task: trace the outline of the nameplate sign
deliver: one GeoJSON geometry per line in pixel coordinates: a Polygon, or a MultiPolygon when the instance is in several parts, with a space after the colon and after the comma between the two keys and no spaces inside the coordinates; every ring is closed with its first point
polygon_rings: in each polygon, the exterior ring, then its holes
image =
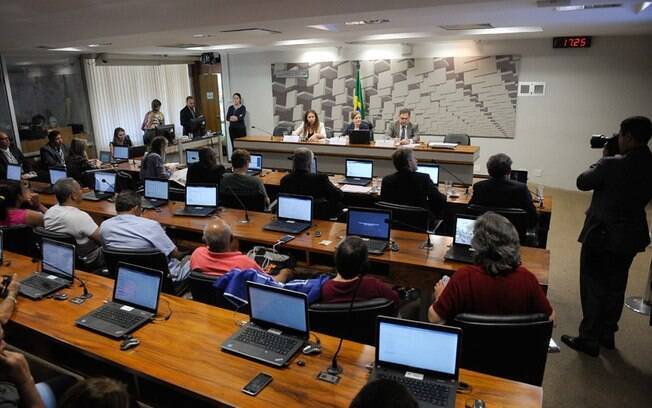
{"type": "Polygon", "coordinates": [[[283,138],[283,142],[297,143],[300,142],[300,136],[290,135],[284,135],[283,138]]]}

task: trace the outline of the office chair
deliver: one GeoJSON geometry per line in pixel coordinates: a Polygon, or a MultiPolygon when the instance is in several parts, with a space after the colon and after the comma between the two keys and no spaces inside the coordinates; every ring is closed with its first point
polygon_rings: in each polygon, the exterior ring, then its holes
{"type": "Polygon", "coordinates": [[[213,284],[218,277],[216,276],[206,274],[198,270],[192,270],[189,278],[190,290],[192,295],[192,299],[199,302],[229,310],[237,310],[244,313],[248,313],[248,309],[246,307],[238,309],[235,305],[226,299],[223,294],[223,290],[218,289],[213,287],[213,284]]]}
{"type": "Polygon", "coordinates": [[[275,126],[272,133],[273,136],[280,136],[287,135],[291,134],[292,131],[293,130],[285,126],[275,126]]]}
{"type": "Polygon", "coordinates": [[[3,233],[3,249],[9,251],[23,255],[32,258],[39,258],[40,254],[36,236],[33,232],[32,226],[26,225],[3,226],[0,229],[3,233]]]}
{"type": "MultiPolygon", "coordinates": [[[[36,258],[41,259],[41,247],[43,238],[49,239],[60,242],[74,245],[77,250],[78,246],[76,240],[71,234],[56,232],[48,230],[43,227],[37,226],[32,229],[35,243],[36,244],[37,252],[36,258]]],[[[80,256],[76,251],[75,267],[84,271],[95,273],[97,267],[101,266],[101,256],[99,261],[95,260],[90,263],[84,256],[80,256]]]]}
{"type": "Polygon", "coordinates": [[[266,208],[266,204],[265,195],[261,192],[240,192],[236,191],[232,192],[227,189],[227,190],[220,192],[220,205],[227,208],[243,209],[243,207],[238,200],[242,201],[246,209],[250,211],[264,212],[266,208]],[[237,194],[237,197],[233,194],[237,194]]]}
{"type": "Polygon", "coordinates": [[[350,306],[350,302],[334,303],[315,303],[309,306],[309,317],[311,330],[328,334],[335,337],[344,337],[345,339],[371,345],[375,345],[375,331],[376,319],[378,315],[396,316],[395,306],[393,301],[383,298],[376,298],[367,300],[353,302],[353,307],[350,314],[348,313],[350,306]]]}
{"type": "Polygon", "coordinates": [[[463,329],[462,350],[460,357],[460,366],[464,368],[518,381],[538,386],[542,385],[548,351],[548,346],[552,331],[553,322],[548,320],[548,316],[542,313],[522,315],[485,315],[464,313],[456,316],[450,324],[463,329]]]}
{"type": "Polygon", "coordinates": [[[397,204],[383,201],[375,202],[376,207],[381,209],[390,210],[392,217],[392,228],[406,231],[417,232],[428,232],[430,225],[430,214],[427,209],[420,207],[397,204]]]}
{"type": "Polygon", "coordinates": [[[447,143],[456,143],[462,145],[470,145],[470,138],[468,134],[460,134],[448,133],[444,138],[444,142],[447,143]]]}
{"type": "Polygon", "coordinates": [[[171,187],[169,187],[168,192],[168,199],[171,201],[176,201],[185,202],[185,189],[181,188],[171,187]]]}
{"type": "Polygon", "coordinates": [[[468,204],[468,211],[475,215],[481,215],[486,212],[491,211],[501,215],[508,219],[515,227],[518,233],[521,245],[528,246],[536,246],[537,244],[536,230],[528,230],[529,216],[525,210],[518,208],[509,208],[484,206],[476,204],[468,204]]]}

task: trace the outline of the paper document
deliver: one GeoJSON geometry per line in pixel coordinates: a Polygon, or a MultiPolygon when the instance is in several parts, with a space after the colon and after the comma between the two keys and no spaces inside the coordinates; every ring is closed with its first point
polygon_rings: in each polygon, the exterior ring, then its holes
{"type": "Polygon", "coordinates": [[[326,139],[328,144],[337,145],[343,145],[348,144],[348,137],[344,136],[346,137],[335,137],[328,139],[326,139]]]}
{"type": "Polygon", "coordinates": [[[345,184],[341,186],[341,190],[344,192],[353,193],[368,193],[372,190],[372,186],[365,186],[353,185],[345,184]]]}
{"type": "Polygon", "coordinates": [[[387,147],[394,147],[395,145],[394,140],[390,139],[382,139],[380,140],[376,140],[375,143],[376,146],[387,147]]]}
{"type": "Polygon", "coordinates": [[[289,142],[296,143],[300,142],[300,136],[290,135],[284,135],[283,138],[283,142],[289,142]]]}
{"type": "Polygon", "coordinates": [[[169,180],[172,181],[176,182],[184,186],[184,188],[186,184],[187,172],[188,168],[186,168],[175,171],[170,177],[169,180]]]}
{"type": "Polygon", "coordinates": [[[435,142],[434,142],[432,142],[427,145],[432,148],[439,148],[450,149],[454,149],[456,148],[458,144],[456,143],[435,142]]]}

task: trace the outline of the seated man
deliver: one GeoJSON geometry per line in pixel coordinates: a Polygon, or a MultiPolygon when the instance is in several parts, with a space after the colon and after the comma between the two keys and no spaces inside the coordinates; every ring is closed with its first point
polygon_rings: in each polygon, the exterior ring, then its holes
{"type": "Polygon", "coordinates": [[[267,207],[269,204],[269,199],[263,183],[260,178],[253,176],[247,174],[251,160],[251,157],[248,151],[243,149],[235,149],[231,157],[233,172],[224,174],[220,186],[221,193],[229,193],[233,191],[237,194],[250,194],[261,193],[265,198],[267,207]]]}
{"type": "Polygon", "coordinates": [[[455,272],[447,283],[442,278],[434,287],[435,301],[428,310],[428,318],[431,322],[438,323],[451,320],[460,313],[469,313],[499,315],[545,313],[550,320],[554,320],[554,311],[534,275],[521,265],[519,237],[513,225],[504,216],[488,212],[476,219],[472,244],[476,265],[462,267],[455,272]]]}
{"type": "Polygon", "coordinates": [[[22,166],[23,172],[30,172],[32,169],[30,163],[26,161],[21,151],[10,138],[7,133],[0,131],[0,180],[6,179],[7,173],[6,174],[7,164],[19,164],[22,166]]]}
{"type": "Polygon", "coordinates": [[[417,161],[411,148],[403,147],[399,147],[392,155],[393,162],[396,172],[383,178],[381,186],[381,201],[424,208],[429,210],[433,214],[440,214],[446,205],[446,197],[440,193],[437,187],[426,173],[417,173],[417,161]]]}
{"type": "Polygon", "coordinates": [[[399,120],[391,124],[386,131],[386,137],[398,140],[401,145],[413,143],[419,143],[420,139],[418,132],[418,125],[414,124],[410,122],[411,113],[409,109],[401,109],[399,113],[399,120]]]}
{"type": "Polygon", "coordinates": [[[63,141],[63,138],[59,131],[53,130],[48,133],[48,143],[40,148],[40,159],[41,167],[45,170],[51,167],[65,167],[65,160],[68,154],[67,149],[63,141]]]}
{"type": "Polygon", "coordinates": [[[43,222],[45,229],[55,232],[70,234],[76,239],[77,245],[77,256],[86,258],[85,264],[101,267],[102,261],[100,246],[101,240],[98,226],[94,221],[89,214],[79,209],[82,199],[82,193],[81,188],[78,182],[71,178],[65,178],[57,181],[53,188],[54,193],[58,203],[48,209],[45,213],[43,222]]]}
{"type": "Polygon", "coordinates": [[[168,266],[173,282],[182,281],[188,277],[190,269],[189,261],[166,234],[161,225],[156,221],[141,217],[141,199],[135,191],[126,190],[117,195],[115,199],[116,216],[106,220],[101,224],[100,233],[103,244],[108,247],[119,249],[157,249],[168,257],[168,266]]]}
{"type": "Polygon", "coordinates": [[[518,208],[525,210],[528,214],[529,226],[534,226],[537,221],[537,213],[532,201],[532,198],[526,184],[510,179],[512,161],[510,157],[503,153],[499,153],[490,157],[487,162],[487,169],[490,176],[488,180],[479,181],[473,185],[473,194],[468,204],[475,204],[489,207],[518,208]]]}

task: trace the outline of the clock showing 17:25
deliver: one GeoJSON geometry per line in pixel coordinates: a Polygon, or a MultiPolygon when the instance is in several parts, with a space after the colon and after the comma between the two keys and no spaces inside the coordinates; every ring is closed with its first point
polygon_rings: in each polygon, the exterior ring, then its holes
{"type": "Polygon", "coordinates": [[[589,48],[591,45],[592,36],[574,36],[570,37],[553,37],[553,48],[589,48]]]}

